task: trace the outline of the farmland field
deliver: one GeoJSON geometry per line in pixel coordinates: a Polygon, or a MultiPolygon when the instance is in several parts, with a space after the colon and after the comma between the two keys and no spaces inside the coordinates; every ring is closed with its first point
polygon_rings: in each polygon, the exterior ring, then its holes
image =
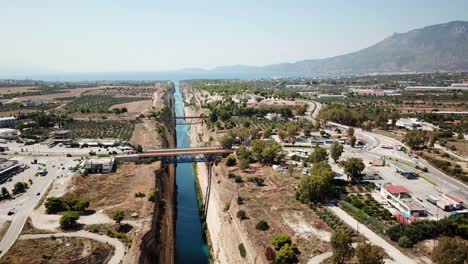
{"type": "Polygon", "coordinates": [[[147,100],[149,98],[135,97],[115,97],[108,95],[86,95],[79,97],[67,104],[65,108],[70,112],[78,112],[87,113],[91,112],[96,113],[96,112],[103,113],[110,112],[109,109],[112,105],[126,103],[143,100],[147,100]]]}
{"type": "Polygon", "coordinates": [[[69,130],[73,132],[74,137],[79,138],[119,138],[123,140],[128,140],[131,138],[135,125],[135,121],[114,121],[108,120],[96,121],[92,121],[76,120],[72,122],[66,122],[63,128],[69,130]]]}

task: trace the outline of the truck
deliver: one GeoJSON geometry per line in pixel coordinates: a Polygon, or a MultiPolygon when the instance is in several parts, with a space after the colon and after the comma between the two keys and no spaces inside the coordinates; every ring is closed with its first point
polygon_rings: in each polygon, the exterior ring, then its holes
{"type": "Polygon", "coordinates": [[[437,203],[440,199],[436,197],[430,195],[426,197],[426,200],[431,203],[435,205],[437,205],[437,203]]]}
{"type": "Polygon", "coordinates": [[[437,206],[445,211],[452,211],[453,209],[453,203],[448,200],[441,197],[437,202],[436,204],[437,206]]]}

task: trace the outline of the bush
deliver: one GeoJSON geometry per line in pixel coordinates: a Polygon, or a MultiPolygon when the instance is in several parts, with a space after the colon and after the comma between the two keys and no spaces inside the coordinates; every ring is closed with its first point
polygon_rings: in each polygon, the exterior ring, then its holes
{"type": "Polygon", "coordinates": [[[235,166],[237,162],[236,158],[232,155],[229,155],[225,160],[226,166],[235,166]]]}
{"type": "Polygon", "coordinates": [[[244,198],[240,196],[238,196],[237,199],[237,203],[238,205],[242,205],[244,200],[244,198]]]}
{"type": "Polygon", "coordinates": [[[228,178],[235,178],[236,176],[236,174],[232,173],[228,173],[228,178]]]}
{"type": "Polygon", "coordinates": [[[263,220],[259,221],[256,225],[256,229],[260,230],[265,231],[269,229],[269,226],[267,222],[263,220]]]}
{"type": "Polygon", "coordinates": [[[135,195],[136,199],[137,198],[145,197],[145,193],[141,192],[136,192],[135,195]]]}
{"type": "Polygon", "coordinates": [[[235,178],[235,182],[238,183],[242,183],[243,181],[242,177],[238,175],[236,175],[235,178]]]}
{"type": "Polygon", "coordinates": [[[239,210],[236,215],[241,221],[247,219],[247,216],[245,211],[243,210],[239,210]]]}
{"type": "Polygon", "coordinates": [[[414,243],[411,239],[406,236],[401,236],[403,237],[400,237],[398,241],[398,245],[401,247],[406,248],[412,247],[414,243]]]}
{"type": "Polygon", "coordinates": [[[289,246],[292,242],[290,236],[289,236],[285,234],[278,234],[273,237],[272,244],[274,246],[275,250],[279,250],[280,248],[286,244],[289,244],[289,246]]]}
{"type": "Polygon", "coordinates": [[[268,261],[274,261],[276,257],[276,253],[275,252],[271,247],[267,247],[266,250],[265,255],[268,261]]]}
{"type": "Polygon", "coordinates": [[[246,251],[245,247],[243,243],[240,243],[238,246],[239,251],[242,258],[245,258],[246,256],[246,251]]]}
{"type": "Polygon", "coordinates": [[[275,262],[277,264],[291,264],[296,262],[295,250],[290,244],[286,244],[280,248],[276,253],[275,262]]]}
{"type": "Polygon", "coordinates": [[[62,217],[60,219],[60,227],[63,229],[70,229],[76,226],[77,222],[77,221],[80,217],[79,213],[74,211],[69,211],[65,213],[64,213],[62,217]]]}
{"type": "Polygon", "coordinates": [[[71,196],[67,196],[65,197],[50,197],[46,200],[45,205],[47,212],[47,213],[51,214],[69,210],[70,211],[84,212],[89,206],[89,201],[82,199],[78,197],[71,196]]]}

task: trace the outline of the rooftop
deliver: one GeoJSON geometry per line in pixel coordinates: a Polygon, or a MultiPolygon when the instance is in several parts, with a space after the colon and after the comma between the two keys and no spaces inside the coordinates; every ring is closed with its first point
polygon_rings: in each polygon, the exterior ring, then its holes
{"type": "Polygon", "coordinates": [[[410,191],[406,188],[404,186],[394,185],[385,185],[384,188],[389,192],[392,194],[410,193],[410,191]]]}

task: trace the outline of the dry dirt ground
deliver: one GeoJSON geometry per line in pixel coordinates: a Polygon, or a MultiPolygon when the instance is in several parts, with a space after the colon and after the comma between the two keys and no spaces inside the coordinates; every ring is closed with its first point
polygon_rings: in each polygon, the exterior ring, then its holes
{"type": "Polygon", "coordinates": [[[8,221],[4,223],[3,224],[0,228],[0,240],[3,239],[4,236],[8,230],[9,227],[11,223],[12,222],[8,221]]]}
{"type": "Polygon", "coordinates": [[[153,204],[148,199],[149,195],[154,189],[155,184],[154,171],[160,167],[158,162],[151,164],[143,164],[139,165],[132,163],[125,163],[119,164],[115,173],[100,175],[83,176],[79,175],[74,176],[71,186],[66,195],[75,195],[90,200],[90,209],[97,210],[103,210],[110,216],[114,210],[125,210],[127,218],[131,214],[135,212],[142,218],[151,216],[153,204]],[[139,198],[134,195],[138,192],[145,193],[145,197],[139,198]]]}
{"type": "Polygon", "coordinates": [[[465,156],[463,157],[468,157],[468,141],[466,140],[459,140],[455,141],[448,141],[446,147],[450,149],[453,145],[456,149],[453,151],[460,155],[465,156]]]}
{"type": "Polygon", "coordinates": [[[64,238],[53,238],[18,240],[0,261],[1,264],[21,264],[25,263],[44,264],[83,263],[106,263],[112,257],[114,248],[112,246],[89,239],[81,238],[64,238]]]}
{"type": "Polygon", "coordinates": [[[287,107],[291,108],[295,110],[301,107],[304,103],[296,101],[280,100],[264,100],[264,101],[253,103],[248,103],[248,106],[251,107],[258,108],[277,107],[287,107]]]}
{"type": "Polygon", "coordinates": [[[136,124],[130,142],[133,145],[141,145],[145,149],[156,149],[161,147],[161,139],[156,129],[156,125],[153,120],[145,119],[140,123],[136,124]]]}
{"type": "MultiPolygon", "coordinates": [[[[238,207],[247,213],[248,219],[241,222],[243,226],[249,235],[255,242],[259,250],[264,252],[265,248],[271,245],[271,241],[274,235],[280,233],[284,233],[290,235],[297,244],[302,253],[298,260],[306,262],[311,256],[320,254],[330,250],[329,241],[332,231],[311,209],[295,200],[295,187],[300,182],[299,173],[294,174],[297,177],[291,177],[287,173],[283,174],[274,171],[271,167],[258,164],[252,164],[248,172],[243,172],[236,167],[231,167],[227,172],[235,173],[243,178],[244,183],[235,183],[233,179],[229,179],[226,172],[216,177],[217,180],[223,182],[222,187],[233,190],[237,189],[237,192],[244,200],[243,204],[238,207]],[[259,231],[254,226],[261,220],[266,220],[270,226],[270,229],[266,231],[259,231]],[[249,177],[257,177],[263,179],[265,186],[259,187],[255,183],[247,181],[249,177]]],[[[237,196],[232,202],[237,205],[237,196]]],[[[224,167],[223,164],[218,167],[224,167]]]]}
{"type": "Polygon", "coordinates": [[[26,86],[22,87],[0,87],[0,94],[10,94],[15,93],[28,92],[32,91],[37,90],[38,87],[36,86],[26,86]]]}
{"type": "Polygon", "coordinates": [[[31,96],[19,97],[14,101],[16,102],[20,102],[32,100],[37,100],[46,101],[48,102],[53,101],[57,98],[76,97],[77,97],[94,90],[99,89],[99,87],[91,87],[89,88],[83,88],[65,89],[64,88],[63,93],[59,93],[42,95],[31,96]]]}
{"type": "Polygon", "coordinates": [[[138,101],[127,103],[113,105],[110,109],[119,108],[123,108],[123,107],[127,108],[129,114],[135,114],[137,115],[144,112],[150,108],[151,108],[152,104],[152,100],[144,100],[142,101],[138,101]]]}

